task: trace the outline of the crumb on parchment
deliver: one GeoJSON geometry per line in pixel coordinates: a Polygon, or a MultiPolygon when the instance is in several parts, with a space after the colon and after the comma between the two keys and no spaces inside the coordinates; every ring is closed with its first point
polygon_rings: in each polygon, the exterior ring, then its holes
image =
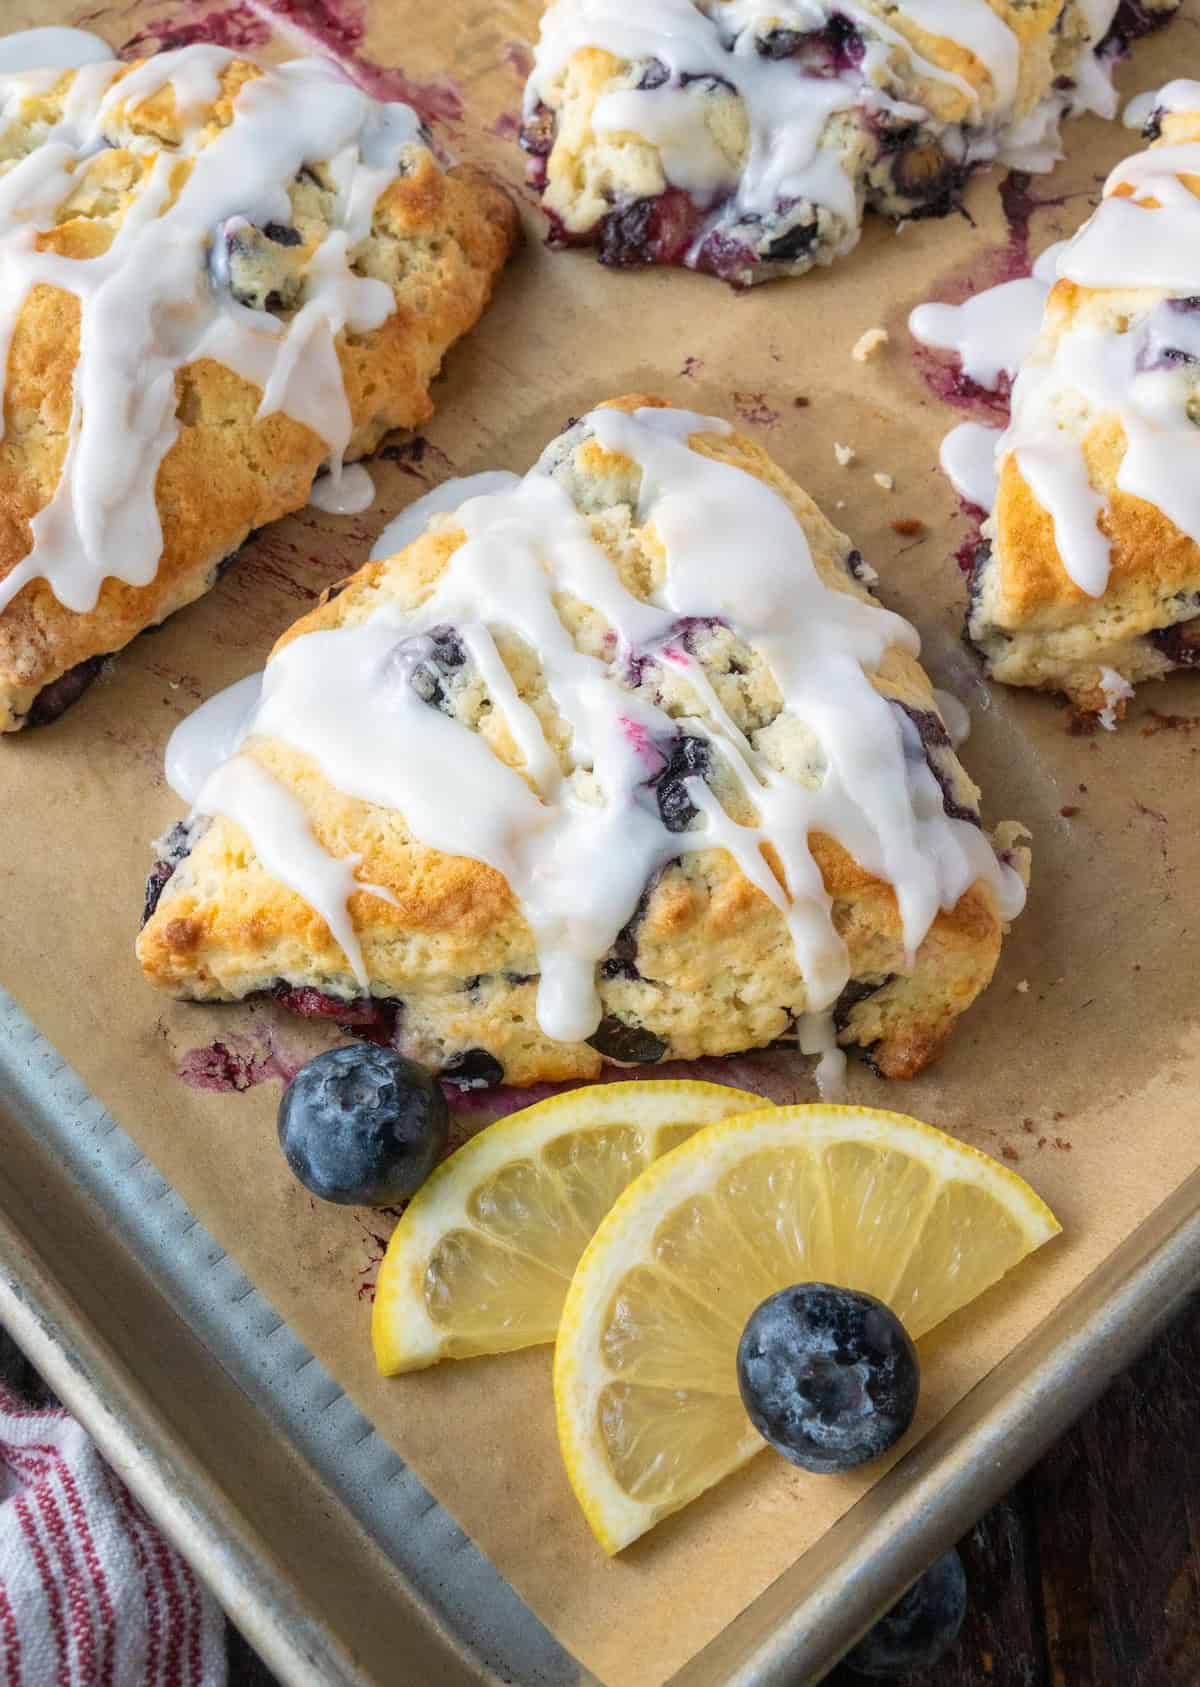
{"type": "Polygon", "coordinates": [[[853,347],[851,356],[855,362],[866,363],[879,351],[889,343],[890,337],[888,331],[881,327],[874,327],[863,333],[853,347]]]}
{"type": "Polygon", "coordinates": [[[876,472],[873,477],[875,484],[884,490],[889,492],[894,490],[895,486],[895,481],[893,476],[889,474],[881,472],[876,472]]]}
{"type": "Polygon", "coordinates": [[[854,462],[857,454],[853,448],[847,445],[835,442],[834,447],[835,459],[840,466],[845,467],[854,462]]]}

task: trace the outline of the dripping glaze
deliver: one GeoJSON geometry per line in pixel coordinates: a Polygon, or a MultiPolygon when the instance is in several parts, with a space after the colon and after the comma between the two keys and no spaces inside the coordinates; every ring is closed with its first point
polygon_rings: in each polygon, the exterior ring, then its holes
{"type": "Polygon", "coordinates": [[[709,237],[803,200],[830,214],[842,232],[823,262],[850,251],[859,239],[864,185],[859,171],[822,143],[830,119],[857,108],[872,119],[920,125],[939,140],[948,161],[962,170],[997,159],[1026,170],[1049,170],[1061,155],[1056,134],[1061,117],[1086,110],[1113,117],[1117,105],[1107,64],[1097,54],[1117,11],[1118,0],[1091,0],[1079,10],[1087,32],[1073,67],[1033,109],[1019,114],[1020,46],[1017,36],[986,0],[897,0],[890,14],[969,53],[987,74],[987,110],[972,82],[921,55],[909,37],[874,9],[851,0],[721,0],[643,0],[634,8],[622,0],[558,0],[545,12],[525,97],[526,121],[554,102],[554,89],[577,52],[601,48],[625,63],[658,65],[659,80],[601,94],[589,118],[598,135],[635,134],[658,148],[664,180],[710,210],[684,261],[698,265],[709,237]],[[763,49],[764,32],[813,36],[835,22],[855,29],[862,44],[852,63],[812,73],[763,49]],[[706,122],[706,88],[727,87],[740,98],[747,118],[748,142],[744,160],[729,157],[706,122]],[[957,122],[937,121],[925,107],[886,92],[895,65],[905,66],[912,77],[956,96],[966,116],[957,122]]]}
{"type": "MultiPolygon", "coordinates": [[[[1188,414],[1193,405],[1189,370],[1200,358],[1200,318],[1192,307],[1200,265],[1200,203],[1183,178],[1200,176],[1200,142],[1154,146],[1117,166],[1108,179],[1102,204],[1058,257],[1057,277],[1085,289],[1152,289],[1159,296],[1119,333],[1082,317],[1058,330],[1049,326],[1012,386],[1012,422],[997,450],[1000,462],[1011,453],[1035,498],[1053,518],[1057,549],[1070,579],[1089,596],[1101,597],[1109,584],[1110,544],[1098,523],[1107,502],[1090,484],[1082,447],[1083,429],[1063,425],[1063,416],[1118,416],[1126,445],[1116,478],[1116,488],[1155,505],[1176,528],[1200,545],[1200,430],[1188,414]]],[[[1200,110],[1200,83],[1172,85],[1174,110],[1200,110]]]]}
{"type": "MultiPolygon", "coordinates": [[[[1200,544],[1200,438],[1189,372],[1200,360],[1200,313],[1194,304],[1200,267],[1200,203],[1185,181],[1200,176],[1200,142],[1153,146],[1118,165],[1107,180],[1101,205],[1073,238],[1043,255],[1030,278],[987,290],[961,306],[921,305],[910,316],[910,329],[920,342],[956,353],[968,377],[995,391],[1003,374],[1013,378],[1010,425],[1002,431],[971,422],[953,429],[941,446],[941,465],[961,496],[990,512],[1004,461],[1012,455],[1032,494],[1053,520],[1057,552],[1070,579],[1089,596],[1100,598],[1108,587],[1111,545],[1099,524],[1108,502],[1091,484],[1082,447],[1086,428],[1104,414],[1118,417],[1126,439],[1116,487],[1154,505],[1194,543],[1200,544]],[[1052,318],[1033,333],[1034,314],[1042,319],[1056,279],[1087,289],[1152,289],[1156,297],[1130,316],[1122,333],[1085,317],[1061,324],[1052,318]]],[[[1200,82],[1176,81],[1154,96],[1154,111],[1200,111],[1200,82]]]]}
{"type": "MultiPolygon", "coordinates": [[[[687,850],[725,849],[786,920],[807,994],[799,1027],[803,1046],[823,1055],[826,1085],[838,1074],[830,1010],[849,978],[848,960],[808,838],[826,833],[895,891],[910,962],[940,909],[951,909],[978,880],[991,886],[1004,920],[1022,907],[1024,887],[977,826],[949,816],[909,722],[869,682],[890,646],[918,654],[918,635],[901,617],[821,581],[800,524],[785,501],[755,476],[691,450],[691,436],[729,433],[722,420],[666,409],[601,409],[578,426],[642,470],[637,520],[654,528],[666,565],[651,602],[631,595],[545,459],[523,478],[468,500],[452,518],[464,535],[424,602],[407,612],[388,601],[363,622],[302,634],[279,649],[265,669],[260,700],[247,720],[234,708],[236,753],[208,774],[195,810],[236,819],[262,860],[326,918],[335,934],[346,931],[348,891],[382,894],[318,851],[303,808],[254,758],[255,739],[276,740],[312,758],[337,791],[399,813],[422,845],[487,863],[505,876],[535,939],[539,962],[537,1018],[546,1035],[568,1042],[592,1036],[601,1017],[596,972],[656,871],[687,850]],[[719,618],[765,658],[788,711],[807,727],[820,746],[824,769],[814,787],[778,773],[721,708],[699,664],[677,639],[682,618],[719,618]],[[454,626],[519,751],[521,772],[498,759],[481,736],[423,701],[410,682],[436,627],[454,626]],[[705,740],[744,793],[755,821],[735,822],[700,776],[686,780],[687,799],[700,816],[692,830],[669,831],[647,790],[646,746],[681,729],[705,740]],[[572,738],[565,771],[501,661],[493,635],[502,627],[539,654],[547,689],[572,738]],[[696,715],[674,718],[619,681],[638,654],[670,662],[694,689],[696,715]],[[616,635],[613,658],[604,661],[577,648],[554,607],[558,593],[589,603],[616,635]],[[780,879],[766,865],[766,845],[781,867],[780,879]]],[[[368,988],[357,947],[342,943],[360,988],[368,988]]]]}
{"type": "MultiPolygon", "coordinates": [[[[91,611],[107,576],[144,587],[157,573],[163,540],[154,492],[158,469],[177,435],[175,373],[197,359],[211,357],[262,389],[259,417],[279,411],[312,429],[326,445],[334,490],[353,426],[335,346],[339,332],[375,330],[395,309],[389,286],[353,272],[355,246],[369,234],[375,200],[400,169],[404,150],[420,142],[420,121],[408,107],[373,102],[321,60],[298,60],[265,70],[238,89],[229,124],[208,136],[205,115],[235,54],[218,47],[197,45],[158,55],[130,69],[108,58],[75,70],[58,122],[40,145],[0,175],[0,370],[5,366],[15,323],[32,288],[45,283],[77,297],[82,314],[67,451],[55,492],[31,522],[32,548],[0,584],[0,611],[32,580],[44,578],[66,608],[91,611]],[[326,160],[335,188],[335,222],[309,263],[302,300],[289,323],[268,310],[251,310],[215,285],[209,273],[217,231],[237,217],[288,222],[289,185],[304,165],[326,160]],[[158,150],[107,251],[85,260],[37,250],[37,231],[53,227],[58,207],[81,183],[122,113],[170,86],[183,132],[179,147],[158,150]]],[[[37,70],[0,74],[3,119],[17,120],[25,100],[54,86],[59,73],[37,70]]]]}
{"type": "MultiPolygon", "coordinates": [[[[261,670],[220,690],[185,717],[172,733],[165,754],[165,774],[168,785],[185,802],[194,806],[208,777],[240,748],[261,696],[263,675],[261,670]]],[[[453,477],[418,498],[383,528],[371,551],[369,561],[391,557],[420,537],[432,516],[452,512],[473,496],[509,490],[519,484],[520,476],[502,471],[486,471],[471,476],[453,477]]]]}

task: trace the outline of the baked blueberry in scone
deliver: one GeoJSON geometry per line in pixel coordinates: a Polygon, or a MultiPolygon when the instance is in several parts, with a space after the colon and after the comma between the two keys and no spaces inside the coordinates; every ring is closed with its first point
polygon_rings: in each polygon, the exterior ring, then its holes
{"type": "Polygon", "coordinates": [[[105,657],[201,594],[252,530],[305,504],[317,472],[371,452],[388,429],[417,425],[430,414],[429,386],[449,346],[477,320],[514,237],[515,213],[505,194],[469,167],[443,171],[414,112],[371,100],[317,59],[264,68],[217,47],[193,46],[134,64],[108,63],[0,76],[0,365],[4,370],[3,436],[0,440],[0,731],[53,719],[84,690],[105,657]]]}
{"type": "Polygon", "coordinates": [[[148,978],[181,998],[214,1001],[277,992],[292,1006],[359,1024],[462,1086],[596,1077],[604,1061],[635,1065],[729,1053],[792,1038],[836,1068],[839,1045],[860,1045],[889,1077],[920,1071],[992,976],[1006,923],[1021,908],[1028,857],[1015,824],[983,831],[976,788],[957,759],[920,662],[917,634],[858,581],[861,556],[760,448],[719,420],[632,397],[599,408],[567,428],[523,479],[434,519],[416,544],[365,567],[278,641],[237,751],[200,780],[188,834],[173,833],[155,871],[138,952],[148,978]]]}
{"type": "Polygon", "coordinates": [[[897,219],[943,215],[956,207],[971,169],[998,159],[1028,170],[1052,167],[1061,117],[1085,110],[1114,115],[1111,65],[1134,39],[1169,19],[1179,0],[774,0],[552,0],[543,17],[521,136],[556,244],[588,244],[607,265],[684,264],[744,286],[829,263],[856,245],[864,206],[897,219]]]}
{"type": "Polygon", "coordinates": [[[1060,255],[1039,339],[1013,383],[1011,424],[997,445],[998,495],[972,573],[968,633],[994,679],[1064,692],[1078,708],[1112,724],[1137,682],[1200,665],[1200,82],[1174,82],[1150,123],[1158,141],[1111,172],[1100,207],[1060,255]]]}

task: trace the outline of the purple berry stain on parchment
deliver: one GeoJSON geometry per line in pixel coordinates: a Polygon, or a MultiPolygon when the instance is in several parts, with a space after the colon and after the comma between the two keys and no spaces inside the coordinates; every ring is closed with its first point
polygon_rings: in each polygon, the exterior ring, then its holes
{"type": "MultiPolygon", "coordinates": [[[[1010,172],[1000,186],[999,194],[1009,233],[1003,246],[992,248],[938,286],[930,297],[932,302],[959,304],[983,291],[1031,275],[1034,259],[1031,249],[1031,222],[1035,211],[1061,207],[1067,202],[1065,197],[1040,197],[1031,192],[1031,179],[1026,173],[1010,172]]],[[[938,399],[969,417],[993,427],[1005,428],[1010,420],[1011,378],[1001,371],[994,389],[984,388],[965,374],[957,357],[912,341],[913,359],[927,387],[938,399]]],[[[961,572],[972,573],[986,511],[960,498],[961,509],[969,524],[968,533],[954,554],[961,572]]]]}
{"type": "Polygon", "coordinates": [[[132,58],[155,52],[176,50],[199,43],[222,46],[234,51],[252,51],[266,45],[270,38],[272,26],[250,5],[242,0],[230,6],[211,8],[192,6],[173,7],[161,18],[146,26],[123,43],[119,50],[119,57],[132,58]]]}
{"type": "Polygon", "coordinates": [[[190,1049],[183,1054],[177,1068],[178,1076],[188,1087],[215,1092],[243,1092],[264,1082],[276,1080],[286,1084],[297,1070],[281,1057],[268,1038],[232,1033],[209,1044],[190,1049]]]}
{"type": "Polygon", "coordinates": [[[772,427],[781,419],[781,412],[769,403],[764,393],[734,391],[733,396],[734,409],[741,420],[751,426],[772,427]]]}
{"type": "MultiPolygon", "coordinates": [[[[1067,201],[1062,197],[1038,197],[1032,193],[1028,174],[1010,171],[1000,186],[999,195],[1009,230],[1005,245],[993,248],[973,259],[968,267],[950,276],[930,294],[930,302],[960,304],[987,289],[1031,275],[1034,259],[1031,249],[1031,220],[1036,211],[1062,207],[1067,201]]],[[[993,425],[1006,425],[1009,420],[1011,381],[1002,373],[995,390],[984,389],[962,372],[957,358],[913,342],[913,353],[920,375],[937,398],[975,419],[993,425]]]]}
{"type": "Polygon", "coordinates": [[[276,34],[308,55],[316,53],[333,61],[348,79],[376,99],[410,104],[426,122],[456,123],[463,116],[463,102],[458,89],[448,78],[421,81],[410,78],[400,66],[380,63],[365,52],[367,0],[245,0],[221,9],[186,2],[167,8],[161,17],[128,40],[120,50],[123,58],[204,41],[239,51],[261,48],[276,34]]]}
{"type": "MultiPolygon", "coordinates": [[[[746,1090],[761,1095],[765,1102],[786,1105],[815,1100],[812,1060],[791,1048],[779,1047],[736,1055],[663,1063],[644,1068],[641,1075],[659,1080],[704,1081],[746,1090]]],[[[605,1066],[597,1079],[560,1083],[541,1083],[524,1087],[502,1086],[492,1089],[461,1090],[449,1085],[444,1086],[451,1110],[451,1150],[484,1124],[585,1084],[625,1082],[638,1075],[625,1067],[605,1066]]]]}

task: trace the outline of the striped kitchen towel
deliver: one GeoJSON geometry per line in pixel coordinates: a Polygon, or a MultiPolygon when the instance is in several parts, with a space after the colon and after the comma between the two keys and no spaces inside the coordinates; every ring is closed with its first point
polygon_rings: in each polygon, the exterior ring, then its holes
{"type": "Polygon", "coordinates": [[[226,1680],[225,1625],[219,1607],[106,1464],[82,1427],[61,1408],[29,1406],[0,1386],[0,1687],[222,1687],[226,1680]]]}

